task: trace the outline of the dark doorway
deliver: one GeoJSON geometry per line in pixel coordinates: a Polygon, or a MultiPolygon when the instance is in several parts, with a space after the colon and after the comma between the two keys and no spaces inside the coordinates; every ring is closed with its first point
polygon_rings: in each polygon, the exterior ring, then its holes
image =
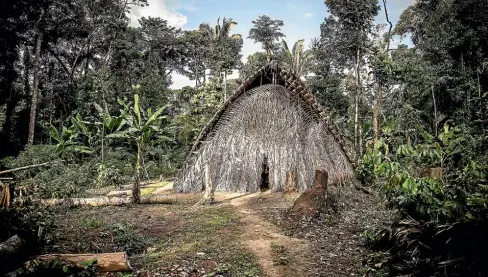
{"type": "Polygon", "coordinates": [[[269,169],[267,156],[265,155],[263,159],[262,166],[261,181],[260,188],[261,192],[269,190],[269,169]]]}

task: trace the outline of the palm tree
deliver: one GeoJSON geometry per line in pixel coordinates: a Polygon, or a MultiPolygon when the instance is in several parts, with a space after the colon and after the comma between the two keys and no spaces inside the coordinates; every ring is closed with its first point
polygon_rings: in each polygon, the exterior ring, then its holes
{"type": "Polygon", "coordinates": [[[240,34],[230,34],[233,27],[237,25],[237,22],[230,18],[222,20],[222,25],[219,17],[216,25],[213,29],[208,23],[204,23],[199,26],[199,30],[204,34],[211,48],[209,53],[212,53],[210,58],[209,63],[215,65],[213,69],[218,71],[219,81],[223,71],[224,75],[224,92],[225,98],[227,95],[227,72],[231,69],[224,65],[231,57],[227,57],[225,54],[218,50],[219,46],[224,45],[225,48],[225,43],[230,41],[235,42],[243,39],[240,34]]]}
{"type": "Polygon", "coordinates": [[[222,21],[222,26],[220,23],[220,16],[217,21],[217,25],[213,28],[207,23],[203,23],[199,25],[199,30],[205,34],[206,34],[209,41],[214,42],[226,39],[230,37],[234,39],[240,39],[242,35],[236,34],[230,35],[231,29],[237,25],[238,24],[234,20],[230,18],[228,19],[224,18],[222,21]]]}
{"type": "Polygon", "coordinates": [[[309,49],[304,51],[304,39],[296,41],[291,52],[285,40],[282,40],[281,47],[281,60],[282,66],[299,77],[305,75],[308,71],[310,67],[312,59],[312,53],[309,49]]]}

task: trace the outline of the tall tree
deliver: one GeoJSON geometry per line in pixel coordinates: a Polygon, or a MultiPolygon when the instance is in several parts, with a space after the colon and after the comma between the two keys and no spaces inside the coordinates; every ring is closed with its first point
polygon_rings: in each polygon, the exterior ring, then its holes
{"type": "Polygon", "coordinates": [[[191,31],[184,31],[180,39],[185,46],[184,46],[187,50],[187,54],[186,61],[184,69],[184,75],[188,77],[191,80],[195,80],[195,86],[198,87],[202,85],[206,80],[206,54],[209,50],[210,46],[210,43],[205,34],[197,30],[193,30],[191,31]]]}
{"type": "Polygon", "coordinates": [[[383,87],[388,80],[391,67],[390,58],[390,46],[391,36],[393,25],[389,18],[387,6],[387,0],[382,0],[383,4],[383,9],[388,26],[388,30],[384,37],[384,43],[379,45],[376,49],[376,55],[373,57],[374,61],[374,71],[377,84],[376,103],[374,108],[372,117],[373,125],[373,143],[375,143],[379,137],[380,127],[380,118],[382,106],[383,98],[383,87]]]}
{"type": "Polygon", "coordinates": [[[488,36],[488,29],[486,25],[486,15],[488,11],[488,2],[481,0],[471,0],[467,1],[453,0],[443,1],[419,0],[403,12],[395,29],[396,33],[401,35],[410,34],[415,47],[421,52],[422,57],[432,65],[435,73],[435,81],[432,86],[431,91],[436,101],[437,112],[442,113],[458,123],[462,123],[476,132],[486,132],[486,126],[487,122],[485,114],[485,100],[482,93],[488,91],[488,72],[486,68],[488,56],[488,43],[484,37],[488,36]]]}
{"type": "Polygon", "coordinates": [[[263,15],[251,22],[255,25],[250,29],[248,38],[253,39],[257,43],[261,43],[263,48],[266,52],[267,58],[269,62],[273,53],[280,48],[277,44],[281,38],[286,36],[281,32],[281,28],[284,24],[282,20],[272,20],[268,15],[263,15]]]}
{"type": "Polygon", "coordinates": [[[243,42],[241,34],[231,34],[231,30],[238,23],[233,20],[224,18],[220,24],[220,18],[219,18],[215,27],[213,28],[208,24],[201,24],[199,29],[205,36],[210,43],[211,46],[207,56],[209,68],[215,77],[216,75],[219,81],[219,83],[224,83],[224,100],[227,96],[227,75],[240,64],[241,55],[240,54],[243,42]],[[219,80],[223,77],[222,81],[219,80]]]}
{"type": "Polygon", "coordinates": [[[338,39],[337,45],[349,60],[354,60],[355,64],[354,70],[356,74],[356,91],[354,99],[354,130],[355,144],[359,149],[359,153],[362,154],[362,125],[360,121],[359,111],[360,103],[362,97],[363,87],[361,79],[361,71],[363,70],[365,53],[367,53],[369,46],[369,36],[373,30],[373,22],[379,10],[378,0],[352,0],[348,1],[334,0],[329,0],[325,2],[329,10],[332,19],[337,21],[336,27],[341,35],[338,39]]]}
{"type": "Polygon", "coordinates": [[[300,77],[306,74],[310,67],[310,63],[311,59],[312,51],[304,50],[304,39],[296,41],[291,51],[285,40],[282,40],[281,47],[281,57],[280,61],[284,68],[286,68],[291,72],[300,77]]]}

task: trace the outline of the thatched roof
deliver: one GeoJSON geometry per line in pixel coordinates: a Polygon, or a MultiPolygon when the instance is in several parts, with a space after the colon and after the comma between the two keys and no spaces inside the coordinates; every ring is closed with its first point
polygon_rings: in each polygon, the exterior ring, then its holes
{"type": "Polygon", "coordinates": [[[354,177],[352,152],[349,152],[337,128],[331,120],[329,111],[320,106],[301,80],[272,62],[258,70],[240,85],[202,130],[198,136],[174,184],[174,189],[179,192],[201,191],[203,185],[204,165],[209,163],[212,168],[217,190],[248,192],[258,190],[262,172],[261,166],[264,161],[269,165],[271,189],[275,191],[282,190],[285,182],[285,176],[291,170],[297,171],[298,190],[308,189],[313,181],[314,170],[320,168],[328,171],[332,182],[337,182],[354,177]]]}
{"type": "Polygon", "coordinates": [[[313,111],[326,122],[330,132],[341,147],[345,154],[351,164],[355,165],[354,152],[347,147],[345,141],[342,137],[338,128],[331,120],[331,113],[329,109],[320,105],[317,101],[314,95],[307,90],[307,86],[295,75],[283,69],[275,62],[271,62],[259,69],[245,80],[231,95],[220,109],[216,113],[201,131],[198,136],[190,152],[188,159],[197,152],[202,143],[211,132],[218,121],[226,109],[238,98],[244,93],[256,87],[273,83],[273,75],[276,76],[275,84],[282,85],[288,90],[302,98],[305,102],[309,104],[313,111]]]}

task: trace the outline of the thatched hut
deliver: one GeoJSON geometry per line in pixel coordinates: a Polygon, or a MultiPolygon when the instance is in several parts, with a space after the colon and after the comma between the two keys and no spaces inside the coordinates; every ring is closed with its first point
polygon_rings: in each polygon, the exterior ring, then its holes
{"type": "Polygon", "coordinates": [[[302,191],[312,187],[315,170],[322,169],[328,172],[330,182],[340,182],[353,177],[354,173],[350,155],[346,150],[337,128],[330,122],[329,112],[320,106],[301,80],[294,75],[282,69],[274,63],[270,63],[259,70],[241,84],[200,133],[174,184],[174,191],[179,192],[199,192],[205,188],[205,169],[211,169],[212,181],[216,191],[235,192],[255,192],[267,186],[271,191],[283,191],[290,181],[295,184],[293,189],[302,191]]]}

